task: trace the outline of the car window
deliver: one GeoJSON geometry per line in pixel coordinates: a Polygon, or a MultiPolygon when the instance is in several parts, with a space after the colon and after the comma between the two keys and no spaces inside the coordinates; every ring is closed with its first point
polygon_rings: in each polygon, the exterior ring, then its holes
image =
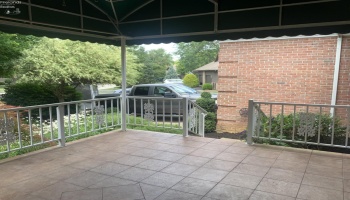
{"type": "Polygon", "coordinates": [[[135,89],[134,96],[148,96],[149,91],[149,87],[138,87],[135,89]]]}
{"type": "Polygon", "coordinates": [[[156,86],[154,90],[154,95],[157,96],[164,96],[165,92],[172,92],[169,88],[160,86],[156,86]]]}

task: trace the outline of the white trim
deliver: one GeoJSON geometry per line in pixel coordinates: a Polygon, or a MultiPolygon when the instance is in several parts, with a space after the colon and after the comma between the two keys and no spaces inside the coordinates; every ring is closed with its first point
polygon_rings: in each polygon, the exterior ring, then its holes
{"type": "MultiPolygon", "coordinates": [[[[309,36],[304,35],[292,36],[287,36],[275,37],[257,38],[247,39],[229,40],[219,41],[219,43],[226,43],[243,42],[261,41],[278,40],[296,39],[317,38],[330,37],[337,37],[340,35],[336,33],[332,33],[334,34],[322,35],[317,34],[309,36]]],[[[350,34],[350,33],[346,33],[348,34],[341,34],[344,36],[349,36],[350,34]]]]}
{"type": "MultiPolygon", "coordinates": [[[[339,35],[337,39],[336,57],[335,58],[334,72],[333,85],[332,92],[331,105],[336,105],[336,100],[338,85],[339,75],[340,61],[341,57],[342,41],[342,35],[339,35]]],[[[330,115],[333,116],[334,114],[334,108],[333,106],[330,110],[330,115]]]]}

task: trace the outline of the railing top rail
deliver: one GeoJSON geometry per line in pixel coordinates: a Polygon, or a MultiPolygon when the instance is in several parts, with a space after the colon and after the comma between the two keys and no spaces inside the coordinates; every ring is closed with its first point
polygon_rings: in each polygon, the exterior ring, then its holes
{"type": "Polygon", "coordinates": [[[157,96],[152,97],[148,97],[144,96],[146,97],[138,96],[126,96],[126,98],[131,99],[155,99],[160,100],[158,99],[165,100],[183,100],[183,98],[172,98],[156,97],[157,96]]]}
{"type": "Polygon", "coordinates": [[[283,105],[300,106],[305,106],[322,107],[326,107],[343,108],[350,108],[350,105],[335,105],[319,104],[310,104],[294,103],[277,102],[264,102],[254,101],[254,104],[266,104],[271,105],[269,104],[274,105],[283,105]]]}
{"type": "Polygon", "coordinates": [[[202,112],[206,115],[208,114],[208,112],[199,106],[199,105],[192,101],[189,102],[192,103],[194,105],[202,112]]]}
{"type": "Polygon", "coordinates": [[[22,110],[35,109],[39,108],[50,107],[64,105],[69,105],[79,103],[88,103],[98,101],[108,100],[115,99],[119,99],[122,97],[109,97],[105,98],[91,99],[88,100],[74,101],[58,103],[48,104],[38,105],[32,106],[20,107],[5,109],[0,109],[0,112],[13,111],[22,110]]]}

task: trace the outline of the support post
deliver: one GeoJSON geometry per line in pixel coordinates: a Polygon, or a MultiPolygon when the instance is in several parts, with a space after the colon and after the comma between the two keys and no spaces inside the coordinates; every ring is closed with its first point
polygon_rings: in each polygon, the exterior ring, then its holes
{"type": "Polygon", "coordinates": [[[206,114],[202,113],[201,113],[199,117],[199,135],[203,137],[205,136],[205,118],[206,114]]]}
{"type": "Polygon", "coordinates": [[[248,105],[248,122],[247,139],[247,144],[251,145],[252,143],[252,139],[254,128],[254,100],[250,99],[248,105]]]}
{"type": "MultiPolygon", "coordinates": [[[[336,105],[336,99],[338,86],[339,72],[341,55],[342,43],[342,35],[339,35],[337,39],[336,55],[335,60],[334,70],[333,79],[333,85],[332,92],[331,105],[336,105]]],[[[334,114],[334,107],[331,107],[330,112],[330,114],[333,118],[334,114]]]]}
{"type": "Polygon", "coordinates": [[[182,102],[183,101],[182,105],[183,103],[183,137],[188,137],[188,105],[189,107],[188,103],[188,99],[187,98],[183,98],[182,102]]]}
{"type": "Polygon", "coordinates": [[[121,107],[121,129],[122,131],[126,131],[126,92],[126,41],[125,37],[122,37],[121,40],[121,58],[122,70],[121,68],[122,76],[122,90],[121,107]]]}
{"type": "Polygon", "coordinates": [[[58,138],[59,146],[64,147],[65,145],[65,141],[66,141],[65,137],[64,126],[64,105],[59,105],[56,109],[57,116],[58,130],[58,138]]]}

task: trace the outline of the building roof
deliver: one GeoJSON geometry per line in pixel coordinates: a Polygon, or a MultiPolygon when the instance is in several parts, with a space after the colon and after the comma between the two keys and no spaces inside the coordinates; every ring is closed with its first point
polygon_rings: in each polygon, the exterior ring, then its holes
{"type": "Polygon", "coordinates": [[[217,61],[213,62],[212,62],[205,65],[194,70],[192,71],[216,71],[218,70],[219,62],[217,61]]]}

